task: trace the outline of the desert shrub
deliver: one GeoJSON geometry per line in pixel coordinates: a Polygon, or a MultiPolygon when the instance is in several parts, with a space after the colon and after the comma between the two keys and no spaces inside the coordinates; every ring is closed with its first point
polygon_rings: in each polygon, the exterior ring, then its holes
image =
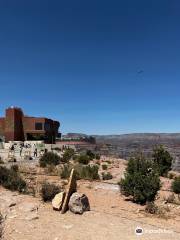
{"type": "Polygon", "coordinates": [[[1,185],[6,188],[10,190],[15,191],[24,192],[26,189],[26,183],[21,177],[19,173],[20,172],[18,172],[11,168],[12,169],[8,169],[4,167],[0,167],[0,185],[1,185]]]}
{"type": "Polygon", "coordinates": [[[81,164],[85,164],[85,165],[89,164],[90,160],[90,157],[88,155],[82,154],[78,156],[77,161],[81,164]]]}
{"type": "Polygon", "coordinates": [[[98,172],[99,168],[98,165],[87,165],[87,166],[80,164],[79,164],[75,166],[75,168],[77,179],[95,180],[99,179],[99,175],[98,172]]]}
{"type": "Polygon", "coordinates": [[[45,168],[45,173],[48,175],[54,176],[58,175],[58,171],[56,167],[57,166],[52,165],[48,165],[46,169],[45,168]]]}
{"type": "Polygon", "coordinates": [[[166,219],[168,219],[167,212],[171,211],[170,210],[168,206],[158,206],[153,202],[149,202],[146,204],[145,211],[146,212],[151,214],[155,214],[158,217],[166,219]]]}
{"type": "Polygon", "coordinates": [[[46,167],[48,165],[58,165],[60,162],[60,158],[56,153],[50,152],[46,152],[48,153],[44,153],[44,155],[40,158],[39,163],[40,163],[40,167],[46,167]]]}
{"type": "MultiPolygon", "coordinates": [[[[87,166],[82,164],[78,164],[74,166],[75,171],[76,175],[76,178],[79,179],[94,180],[99,179],[98,171],[99,167],[96,165],[91,165],[93,166],[87,165],[87,166]]],[[[64,164],[60,172],[60,176],[62,179],[66,179],[69,178],[71,171],[73,167],[73,166],[69,164],[64,164]]]]}
{"type": "Polygon", "coordinates": [[[176,201],[174,193],[172,193],[172,194],[165,198],[163,199],[168,203],[176,203],[176,201]]]}
{"type": "Polygon", "coordinates": [[[94,163],[100,166],[100,161],[98,160],[97,159],[94,163]]]}
{"type": "Polygon", "coordinates": [[[156,204],[153,202],[147,202],[145,209],[145,212],[152,214],[156,214],[158,212],[158,208],[156,204]]]}
{"type": "Polygon", "coordinates": [[[95,155],[96,160],[100,160],[100,155],[98,154],[95,155]]]}
{"type": "Polygon", "coordinates": [[[160,180],[157,168],[156,167],[152,161],[148,160],[147,160],[141,155],[136,157],[129,160],[125,174],[125,178],[121,180],[119,184],[120,186],[121,193],[125,195],[126,196],[131,196],[133,197],[133,201],[142,204],[146,203],[146,201],[150,201],[148,202],[154,201],[155,197],[157,193],[160,188],[160,180]]]}
{"type": "Polygon", "coordinates": [[[109,164],[113,163],[109,160],[104,161],[108,164],[109,164]]]}
{"type": "Polygon", "coordinates": [[[61,192],[61,188],[53,184],[52,184],[45,182],[42,184],[41,195],[44,202],[51,201],[55,196],[57,194],[61,192]]]}
{"type": "Polygon", "coordinates": [[[62,179],[66,179],[69,178],[72,168],[72,166],[68,164],[64,164],[66,165],[63,165],[62,169],[60,171],[60,176],[62,179]]]}
{"type": "Polygon", "coordinates": [[[57,147],[51,149],[59,152],[61,151],[61,148],[57,147]]]}
{"type": "Polygon", "coordinates": [[[105,180],[109,180],[113,178],[112,174],[110,172],[104,173],[103,171],[102,175],[102,179],[105,180]]]}
{"type": "Polygon", "coordinates": [[[173,192],[178,193],[176,194],[180,194],[180,177],[176,177],[172,184],[172,188],[173,192]]]}
{"type": "Polygon", "coordinates": [[[102,168],[103,170],[107,170],[108,167],[107,164],[102,164],[102,168]]]}
{"type": "Polygon", "coordinates": [[[71,161],[71,157],[72,159],[75,153],[74,150],[75,149],[69,148],[67,149],[66,149],[61,160],[62,162],[67,163],[70,159],[71,161]]]}
{"type": "Polygon", "coordinates": [[[86,155],[89,156],[90,160],[93,160],[95,158],[95,154],[90,150],[87,150],[86,155]]]}
{"type": "Polygon", "coordinates": [[[170,171],[171,169],[172,161],[173,159],[169,152],[162,147],[164,146],[158,146],[153,149],[153,160],[157,165],[159,173],[162,176],[166,176],[169,170],[170,171]]]}

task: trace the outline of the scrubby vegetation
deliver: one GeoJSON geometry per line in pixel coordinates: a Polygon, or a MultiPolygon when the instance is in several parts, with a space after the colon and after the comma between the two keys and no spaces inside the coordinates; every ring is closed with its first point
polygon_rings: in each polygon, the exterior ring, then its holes
{"type": "Polygon", "coordinates": [[[91,159],[88,155],[82,154],[77,157],[77,161],[81,164],[85,164],[85,165],[89,164],[89,163],[91,159]]]}
{"type": "Polygon", "coordinates": [[[175,194],[180,194],[180,177],[176,177],[172,184],[172,188],[173,192],[177,193],[175,194]]]}
{"type": "Polygon", "coordinates": [[[55,196],[57,194],[60,192],[61,192],[61,188],[53,184],[52,184],[45,182],[44,182],[42,186],[41,193],[42,198],[44,202],[51,201],[55,196]]]}
{"type": "Polygon", "coordinates": [[[147,202],[145,209],[146,214],[147,213],[156,215],[157,217],[167,219],[168,217],[167,213],[170,211],[169,207],[167,206],[159,206],[157,205],[153,202],[147,202]]]}
{"type": "Polygon", "coordinates": [[[158,212],[158,206],[153,202],[147,202],[145,209],[146,212],[152,214],[157,214],[158,212]]]}
{"type": "Polygon", "coordinates": [[[13,191],[25,192],[26,190],[26,183],[21,177],[17,167],[11,167],[11,169],[8,169],[4,167],[0,167],[0,185],[1,185],[6,188],[13,191]]]}
{"type": "Polygon", "coordinates": [[[81,179],[92,180],[98,180],[99,178],[98,169],[99,171],[99,166],[97,165],[89,165],[85,166],[81,164],[79,164],[75,166],[75,170],[76,172],[77,178],[81,179]]]}
{"type": "Polygon", "coordinates": [[[62,179],[66,179],[69,178],[72,168],[73,167],[69,164],[64,164],[60,172],[60,176],[62,179]]]}
{"type": "Polygon", "coordinates": [[[104,173],[103,171],[102,175],[102,179],[105,180],[109,180],[113,178],[112,174],[110,172],[104,173]]]}
{"type": "Polygon", "coordinates": [[[164,146],[156,146],[153,151],[153,160],[156,165],[157,165],[159,173],[162,176],[166,176],[169,170],[170,171],[171,169],[172,161],[173,159],[169,152],[162,147],[164,146]]]}
{"type": "Polygon", "coordinates": [[[54,150],[58,152],[61,152],[61,148],[57,147],[51,149],[54,150]]]}
{"type": "Polygon", "coordinates": [[[133,201],[142,204],[146,203],[147,201],[151,202],[154,201],[155,197],[157,193],[160,188],[160,180],[157,168],[155,164],[151,161],[146,159],[141,155],[138,156],[130,159],[128,163],[124,179],[121,179],[120,184],[121,193],[125,195],[126,196],[131,196],[133,199],[133,201]]]}
{"type": "Polygon", "coordinates": [[[95,180],[99,179],[99,175],[98,172],[99,168],[98,165],[89,165],[77,164],[73,166],[69,164],[65,164],[60,172],[60,174],[61,178],[65,179],[69,178],[72,168],[74,167],[76,174],[76,178],[78,179],[95,180]]]}
{"type": "Polygon", "coordinates": [[[74,150],[75,149],[69,148],[67,149],[66,149],[61,160],[63,163],[67,163],[70,159],[71,161],[71,157],[72,159],[75,153],[74,150]]]}
{"type": "Polygon", "coordinates": [[[170,203],[175,204],[176,203],[175,194],[173,193],[167,197],[164,198],[164,199],[166,203],[170,203]]]}
{"type": "Polygon", "coordinates": [[[59,164],[61,159],[60,158],[56,153],[50,152],[45,153],[42,157],[41,157],[39,161],[40,165],[40,167],[46,167],[48,165],[57,165],[59,164]]]}
{"type": "Polygon", "coordinates": [[[103,170],[107,170],[108,167],[107,164],[102,164],[102,168],[103,170]]]}

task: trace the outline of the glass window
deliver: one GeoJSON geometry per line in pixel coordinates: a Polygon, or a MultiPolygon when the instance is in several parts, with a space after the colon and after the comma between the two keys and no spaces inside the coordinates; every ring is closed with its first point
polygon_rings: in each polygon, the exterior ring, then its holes
{"type": "Polygon", "coordinates": [[[43,128],[43,124],[38,122],[36,122],[35,125],[35,130],[42,130],[43,128]]]}

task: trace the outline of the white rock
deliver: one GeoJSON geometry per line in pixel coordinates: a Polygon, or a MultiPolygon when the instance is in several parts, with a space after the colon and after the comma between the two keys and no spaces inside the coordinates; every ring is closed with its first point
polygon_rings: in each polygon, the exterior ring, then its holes
{"type": "Polygon", "coordinates": [[[65,192],[61,192],[57,194],[56,195],[52,201],[52,205],[54,210],[61,210],[65,196],[65,192]]]}

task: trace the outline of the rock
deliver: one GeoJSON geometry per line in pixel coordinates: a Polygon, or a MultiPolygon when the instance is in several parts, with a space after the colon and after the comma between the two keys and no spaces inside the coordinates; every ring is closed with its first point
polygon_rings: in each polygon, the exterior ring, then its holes
{"type": "Polygon", "coordinates": [[[75,191],[76,193],[76,189],[77,185],[76,182],[76,178],[74,169],[72,169],[71,172],[67,188],[66,193],[66,194],[63,204],[61,212],[63,214],[68,210],[68,206],[69,200],[71,196],[75,191]]]}
{"type": "Polygon", "coordinates": [[[24,220],[31,221],[39,219],[39,215],[38,217],[37,213],[33,213],[31,214],[30,214],[23,219],[24,220]]]}
{"type": "Polygon", "coordinates": [[[65,196],[65,192],[61,192],[57,194],[56,194],[53,200],[52,201],[52,205],[54,210],[61,210],[65,196]]]}
{"type": "Polygon", "coordinates": [[[69,210],[74,213],[77,214],[83,214],[83,212],[91,210],[90,209],[89,201],[86,195],[85,194],[81,194],[76,192],[77,193],[73,193],[70,199],[68,206],[69,206],[69,210]]]}
{"type": "Polygon", "coordinates": [[[26,213],[27,212],[36,212],[34,211],[38,212],[39,205],[35,203],[27,202],[23,202],[25,203],[21,203],[18,207],[19,210],[26,213]]]}

